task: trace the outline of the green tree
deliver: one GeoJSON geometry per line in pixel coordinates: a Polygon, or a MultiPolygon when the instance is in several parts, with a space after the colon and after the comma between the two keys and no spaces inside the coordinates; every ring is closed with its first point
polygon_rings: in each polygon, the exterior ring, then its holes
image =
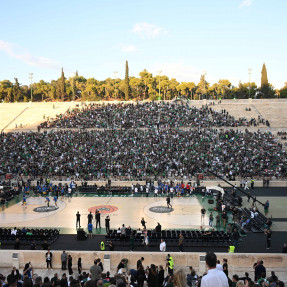
{"type": "Polygon", "coordinates": [[[60,86],[61,92],[61,100],[63,101],[65,99],[66,93],[65,80],[64,71],[63,73],[63,69],[62,67],[61,78],[61,82],[60,86]]]}
{"type": "Polygon", "coordinates": [[[129,76],[129,71],[128,62],[126,59],[125,74],[125,99],[127,102],[130,98],[130,91],[129,76]]]}
{"type": "Polygon", "coordinates": [[[243,83],[239,82],[238,87],[233,89],[235,93],[234,93],[236,98],[242,99],[246,99],[249,98],[249,87],[250,89],[250,97],[253,98],[255,97],[257,90],[257,86],[255,82],[251,82],[249,86],[249,82],[247,83],[243,83]]]}
{"type": "Polygon", "coordinates": [[[226,98],[230,98],[230,92],[231,84],[229,80],[225,79],[221,79],[218,81],[217,90],[218,92],[223,99],[226,98]]]}
{"type": "Polygon", "coordinates": [[[151,72],[150,74],[145,68],[143,71],[139,73],[139,75],[142,81],[144,86],[143,95],[143,99],[147,99],[149,96],[149,94],[148,85],[152,83],[153,79],[151,72]]]}
{"type": "Polygon", "coordinates": [[[281,98],[287,98],[287,82],[283,83],[286,85],[281,89],[279,90],[279,94],[281,98]]]}
{"type": "Polygon", "coordinates": [[[13,84],[9,80],[5,80],[0,82],[0,100],[4,100],[6,102],[12,102],[13,100],[13,92],[12,94],[13,84]]]}
{"type": "Polygon", "coordinates": [[[19,100],[21,96],[21,89],[20,85],[18,81],[18,78],[14,78],[15,82],[14,86],[13,84],[13,89],[14,101],[19,101],[19,100]]]}
{"type": "Polygon", "coordinates": [[[264,62],[261,73],[261,88],[266,85],[268,85],[267,70],[264,62]]]}
{"type": "Polygon", "coordinates": [[[205,75],[203,75],[205,74],[201,75],[200,81],[197,86],[196,91],[196,92],[198,99],[201,97],[203,98],[206,97],[208,91],[209,85],[209,84],[205,79],[205,75]]]}

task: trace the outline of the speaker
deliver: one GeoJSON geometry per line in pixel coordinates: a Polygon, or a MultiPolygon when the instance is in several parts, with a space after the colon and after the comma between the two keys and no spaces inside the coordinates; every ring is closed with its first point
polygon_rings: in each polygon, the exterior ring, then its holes
{"type": "Polygon", "coordinates": [[[87,239],[87,235],[85,231],[81,228],[79,230],[78,228],[77,235],[77,240],[86,240],[87,239]]]}

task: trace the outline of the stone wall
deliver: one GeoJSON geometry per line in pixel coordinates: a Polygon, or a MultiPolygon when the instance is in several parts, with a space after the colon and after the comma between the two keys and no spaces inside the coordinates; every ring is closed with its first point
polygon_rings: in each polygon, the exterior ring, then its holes
{"type": "MultiPolygon", "coordinates": [[[[270,275],[270,271],[275,271],[281,280],[287,280],[287,254],[246,254],[236,253],[232,254],[224,253],[217,253],[218,259],[222,262],[223,258],[227,258],[230,272],[230,274],[234,274],[243,275],[245,271],[249,272],[253,272],[253,264],[259,259],[264,261],[264,265],[267,270],[267,275],[270,275]]],[[[70,251],[66,250],[66,252],[72,256],[75,269],[78,257],[82,257],[83,270],[88,270],[93,263],[94,259],[100,258],[105,265],[104,255],[109,254],[110,256],[110,261],[108,265],[113,275],[119,262],[124,258],[128,259],[128,268],[130,269],[135,268],[137,260],[141,257],[145,257],[144,264],[145,266],[153,263],[158,266],[161,265],[165,266],[165,259],[168,253],[152,252],[111,252],[89,251],[70,251]]],[[[0,268],[10,268],[14,265],[22,270],[25,264],[30,261],[35,269],[46,269],[45,254],[46,251],[31,251],[25,250],[21,251],[9,250],[0,250],[0,268]],[[19,263],[16,259],[12,259],[13,253],[19,253],[19,263]]],[[[192,266],[201,276],[205,270],[205,262],[200,260],[200,256],[204,256],[205,252],[199,253],[180,253],[179,252],[170,254],[173,256],[175,263],[175,269],[181,268],[188,272],[189,266],[192,266]]],[[[53,269],[61,269],[61,264],[60,257],[62,252],[60,251],[52,251],[53,255],[53,269]]],[[[251,278],[254,273],[250,273],[251,278]]]]}

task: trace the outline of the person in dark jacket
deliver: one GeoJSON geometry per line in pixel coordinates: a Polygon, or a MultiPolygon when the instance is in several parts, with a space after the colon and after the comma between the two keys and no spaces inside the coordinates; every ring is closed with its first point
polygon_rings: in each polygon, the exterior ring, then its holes
{"type": "Polygon", "coordinates": [[[158,281],[158,276],[155,265],[153,264],[152,263],[149,271],[148,276],[147,282],[148,286],[149,287],[157,287],[158,281]]]}
{"type": "Polygon", "coordinates": [[[101,215],[99,211],[97,209],[95,214],[96,224],[96,228],[98,228],[98,224],[100,229],[101,227],[101,215]]]}
{"type": "Polygon", "coordinates": [[[72,275],[73,274],[72,265],[72,258],[70,254],[68,256],[68,267],[69,275],[72,275]]]}
{"type": "Polygon", "coordinates": [[[159,266],[158,277],[158,287],[162,287],[163,286],[164,278],[164,270],[162,265],[159,266]]]}
{"type": "Polygon", "coordinates": [[[140,265],[139,266],[137,270],[137,277],[138,287],[142,287],[144,286],[144,282],[146,278],[145,276],[145,272],[142,264],[140,265]]]}

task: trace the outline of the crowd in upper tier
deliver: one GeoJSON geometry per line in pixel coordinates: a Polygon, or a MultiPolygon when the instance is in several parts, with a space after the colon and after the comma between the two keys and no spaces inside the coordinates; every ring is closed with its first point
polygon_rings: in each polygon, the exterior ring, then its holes
{"type": "Polygon", "coordinates": [[[105,178],[120,178],[124,180],[146,178],[153,176],[160,178],[190,176],[200,173],[210,175],[214,172],[223,176],[251,176],[255,177],[272,176],[279,178],[286,178],[287,174],[286,165],[287,157],[281,143],[274,141],[271,133],[231,130],[197,129],[180,130],[167,129],[129,130],[124,131],[116,130],[86,131],[61,131],[40,133],[35,132],[25,133],[9,133],[0,135],[0,173],[10,173],[18,175],[37,176],[73,176],[79,178],[84,178],[88,175],[94,179],[105,178]]]}
{"type": "Polygon", "coordinates": [[[269,126],[269,122],[260,117],[256,120],[255,118],[250,119],[242,118],[236,119],[225,110],[217,111],[207,106],[203,106],[199,108],[185,104],[181,105],[174,103],[164,103],[146,102],[148,103],[126,104],[107,104],[109,105],[95,104],[86,105],[81,109],[77,108],[69,110],[64,114],[57,115],[55,120],[50,119],[40,125],[39,128],[132,128],[171,127],[175,128],[184,127],[199,127],[203,128],[210,127],[222,127],[257,126],[261,124],[269,126]]]}

